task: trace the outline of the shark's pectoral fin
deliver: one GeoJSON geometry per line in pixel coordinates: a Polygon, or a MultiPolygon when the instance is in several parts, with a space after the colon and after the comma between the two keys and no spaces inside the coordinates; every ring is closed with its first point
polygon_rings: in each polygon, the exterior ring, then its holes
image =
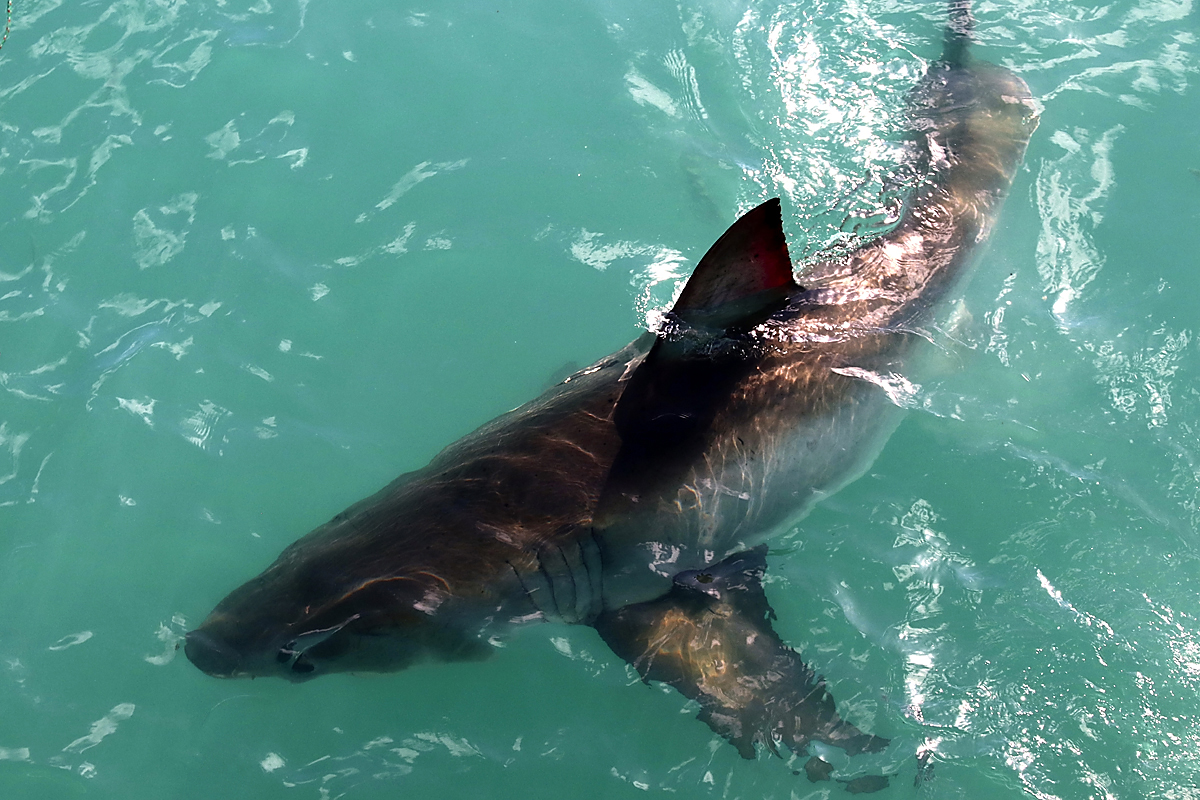
{"type": "Polygon", "coordinates": [[[659,599],[604,613],[593,623],[613,651],[634,666],[644,679],[665,682],[702,706],[698,717],[735,746],[744,758],[755,758],[756,742],[778,754],[779,744],[796,753],[803,753],[811,740],[819,740],[853,754],[884,749],[888,740],[866,734],[839,717],[823,681],[776,634],[769,619],[773,616],[760,582],[765,566],[765,546],[733,556],[709,569],[679,573],[671,591],[659,599]]]}

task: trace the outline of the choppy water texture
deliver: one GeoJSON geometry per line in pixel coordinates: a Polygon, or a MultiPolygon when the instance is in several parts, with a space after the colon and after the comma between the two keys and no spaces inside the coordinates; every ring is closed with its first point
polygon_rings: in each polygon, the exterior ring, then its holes
{"type": "MultiPolygon", "coordinates": [[[[780,193],[797,261],[870,237],[904,187],[893,184],[906,91],[939,49],[942,4],[881,0],[801,3],[529,2],[411,4],[326,0],[14,0],[13,32],[0,54],[0,797],[29,798],[643,797],[643,793],[749,799],[838,796],[777,758],[744,762],[675,693],[641,686],[589,628],[530,627],[487,663],[421,667],[395,676],[333,676],[306,684],[214,681],[176,655],[178,635],[299,535],[564,373],[623,345],[666,305],[690,266],[738,211],[780,193]]],[[[1096,6],[1024,0],[977,5],[980,55],[1020,72],[1043,106],[1042,123],[989,249],[919,372],[888,387],[910,413],[869,473],[773,542],[768,588],[782,634],[826,677],[847,718],[908,748],[883,768],[900,774],[882,797],[1200,797],[1200,342],[1196,341],[1200,199],[1199,17],[1190,0],[1131,0],[1096,6]],[[935,750],[933,780],[913,789],[911,753],[922,744],[935,750]]]]}

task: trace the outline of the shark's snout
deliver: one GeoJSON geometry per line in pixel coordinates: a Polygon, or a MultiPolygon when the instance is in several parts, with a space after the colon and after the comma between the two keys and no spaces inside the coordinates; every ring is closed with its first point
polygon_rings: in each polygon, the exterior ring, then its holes
{"type": "Polygon", "coordinates": [[[192,630],[185,635],[185,656],[198,668],[207,674],[217,677],[231,677],[237,672],[241,659],[239,653],[225,642],[201,630],[192,630]]]}

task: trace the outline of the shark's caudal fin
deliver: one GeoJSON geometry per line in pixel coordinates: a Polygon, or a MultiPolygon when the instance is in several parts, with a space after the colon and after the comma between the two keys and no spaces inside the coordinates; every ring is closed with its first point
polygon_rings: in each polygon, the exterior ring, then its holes
{"type": "Polygon", "coordinates": [[[943,55],[942,60],[951,65],[958,66],[964,65],[968,56],[969,47],[974,26],[974,20],[971,10],[971,0],[950,0],[947,26],[945,36],[943,55]]]}
{"type": "Polygon", "coordinates": [[[769,621],[774,617],[762,587],[766,546],[733,555],[708,569],[679,573],[670,592],[661,598],[604,613],[594,624],[612,650],[635,667],[645,681],[660,680],[701,705],[699,718],[734,745],[744,758],[754,758],[756,742],[777,753],[780,742],[792,752],[803,753],[812,739],[855,753],[884,750],[888,740],[864,733],[837,715],[833,699],[822,682],[778,636],[769,621]]]}

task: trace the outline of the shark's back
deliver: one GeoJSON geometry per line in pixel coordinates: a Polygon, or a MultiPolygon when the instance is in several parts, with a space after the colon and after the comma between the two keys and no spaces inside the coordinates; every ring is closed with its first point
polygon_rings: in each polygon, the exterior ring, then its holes
{"type": "MultiPolygon", "coordinates": [[[[1011,71],[968,56],[969,15],[961,7],[947,35],[946,57],[932,64],[910,97],[913,170],[922,177],[893,230],[841,257],[812,264],[762,320],[748,326],[733,320],[719,336],[709,336],[671,317],[647,363],[662,349],[673,349],[667,365],[678,373],[737,373],[733,381],[668,381],[669,386],[686,387],[687,397],[656,399],[653,407],[626,413],[651,418],[675,407],[707,420],[702,428],[656,449],[634,444],[634,478],[623,477],[620,457],[597,517],[608,537],[642,549],[623,570],[644,573],[647,560],[663,581],[678,567],[691,568],[758,543],[779,523],[802,516],[812,505],[862,473],[898,421],[890,381],[901,380],[912,351],[927,335],[924,331],[940,301],[958,285],[990,231],[1037,122],[1029,87],[1011,71]],[[657,566],[651,552],[670,551],[657,566]]],[[[638,588],[613,586],[612,596],[639,595],[638,588]]]]}

